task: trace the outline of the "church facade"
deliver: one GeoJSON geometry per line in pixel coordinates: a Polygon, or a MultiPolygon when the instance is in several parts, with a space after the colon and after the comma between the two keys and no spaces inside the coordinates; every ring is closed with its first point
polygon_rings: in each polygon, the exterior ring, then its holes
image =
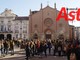
{"type": "Polygon", "coordinates": [[[69,39],[69,23],[67,22],[63,19],[60,19],[57,23],[56,18],[59,12],[56,7],[56,4],[54,4],[54,8],[53,8],[49,6],[44,7],[46,8],[42,8],[42,4],[41,3],[41,7],[39,11],[31,11],[30,9],[29,22],[29,37],[33,39],[42,39],[40,40],[47,39],[53,39],[51,40],[60,39],[69,39]]]}

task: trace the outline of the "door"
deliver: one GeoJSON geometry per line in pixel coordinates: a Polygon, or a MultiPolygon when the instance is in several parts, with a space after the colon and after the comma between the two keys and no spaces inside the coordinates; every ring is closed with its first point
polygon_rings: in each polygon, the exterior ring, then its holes
{"type": "Polygon", "coordinates": [[[45,38],[47,39],[51,39],[52,33],[51,35],[51,30],[47,30],[45,33],[45,38]]]}
{"type": "Polygon", "coordinates": [[[11,40],[12,36],[11,34],[7,34],[7,39],[11,40]]]}
{"type": "Polygon", "coordinates": [[[0,40],[4,39],[4,35],[2,34],[0,34],[0,40]]]}

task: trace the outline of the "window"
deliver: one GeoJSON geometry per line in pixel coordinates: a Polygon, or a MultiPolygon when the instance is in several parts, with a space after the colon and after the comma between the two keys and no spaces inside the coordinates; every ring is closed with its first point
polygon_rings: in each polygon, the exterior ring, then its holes
{"type": "Polygon", "coordinates": [[[27,30],[23,30],[23,33],[27,33],[27,30]]]}
{"type": "Polygon", "coordinates": [[[47,26],[52,26],[53,22],[52,19],[48,18],[44,20],[44,24],[47,26]]]}
{"type": "Polygon", "coordinates": [[[19,31],[17,30],[15,30],[15,33],[19,33],[19,31]]]}
{"type": "Polygon", "coordinates": [[[3,21],[0,22],[3,23],[3,21]]]}
{"type": "Polygon", "coordinates": [[[18,23],[15,24],[18,25],[18,23]]]}
{"type": "Polygon", "coordinates": [[[18,38],[18,34],[16,34],[16,38],[18,38]]]}
{"type": "Polygon", "coordinates": [[[20,34],[20,38],[22,38],[22,34],[20,34]]]}
{"type": "Polygon", "coordinates": [[[1,31],[5,30],[4,29],[4,25],[1,25],[1,31]]]}
{"type": "Polygon", "coordinates": [[[11,25],[8,25],[8,31],[11,31],[11,25]]]}
{"type": "Polygon", "coordinates": [[[24,39],[26,37],[25,33],[24,35],[24,39]]]}
{"type": "Polygon", "coordinates": [[[19,33],[19,26],[17,24],[15,27],[15,33],[19,33]]]}
{"type": "Polygon", "coordinates": [[[27,28],[26,24],[25,26],[24,24],[23,29],[27,28]]]}
{"type": "Polygon", "coordinates": [[[8,21],[9,24],[11,21],[8,21]]]}

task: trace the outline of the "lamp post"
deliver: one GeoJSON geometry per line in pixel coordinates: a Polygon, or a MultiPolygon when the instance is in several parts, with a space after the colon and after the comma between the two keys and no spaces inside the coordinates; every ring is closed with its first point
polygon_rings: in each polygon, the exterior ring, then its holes
{"type": "MultiPolygon", "coordinates": [[[[77,10],[77,8],[66,8],[67,12],[67,16],[68,15],[68,11],[71,10],[77,10]]],[[[73,25],[72,27],[72,41],[74,38],[74,27],[73,25]]],[[[73,22],[72,20],[72,26],[73,24],[73,22]]]]}

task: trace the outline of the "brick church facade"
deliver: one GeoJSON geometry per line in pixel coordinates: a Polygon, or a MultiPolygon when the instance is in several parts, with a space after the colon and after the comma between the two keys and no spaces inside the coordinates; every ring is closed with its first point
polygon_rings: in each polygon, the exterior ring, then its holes
{"type": "Polygon", "coordinates": [[[29,22],[29,37],[33,39],[38,39],[38,38],[43,40],[44,39],[50,39],[54,40],[55,39],[60,39],[58,38],[63,39],[69,39],[69,23],[64,20],[65,19],[62,19],[57,22],[56,19],[57,16],[59,12],[56,7],[56,4],[54,4],[54,8],[53,8],[49,6],[44,7],[46,8],[42,8],[42,4],[41,3],[41,7],[39,11],[31,11],[30,9],[29,22]]]}

